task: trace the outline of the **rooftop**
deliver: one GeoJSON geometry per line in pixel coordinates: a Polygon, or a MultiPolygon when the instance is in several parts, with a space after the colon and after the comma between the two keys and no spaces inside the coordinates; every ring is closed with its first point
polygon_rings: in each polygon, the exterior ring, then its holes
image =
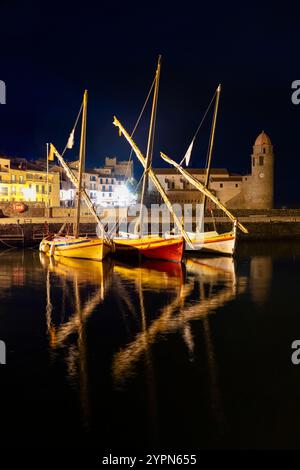
{"type": "Polygon", "coordinates": [[[270,138],[263,130],[258,136],[255,141],[254,145],[256,146],[265,145],[272,145],[270,138]]]}
{"type": "MultiPolygon", "coordinates": [[[[177,170],[174,168],[153,168],[153,171],[158,175],[170,175],[179,174],[177,170]]],[[[229,172],[227,169],[221,168],[217,168],[215,169],[211,169],[211,175],[228,175],[229,177],[229,172]]],[[[193,168],[189,168],[188,171],[191,174],[201,174],[205,175],[207,170],[205,169],[193,168]]]]}

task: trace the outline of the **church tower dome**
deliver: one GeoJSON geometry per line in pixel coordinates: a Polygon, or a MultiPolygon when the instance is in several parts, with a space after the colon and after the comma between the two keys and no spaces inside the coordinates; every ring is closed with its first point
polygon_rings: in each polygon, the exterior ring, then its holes
{"type": "Polygon", "coordinates": [[[269,136],[263,131],[262,131],[256,139],[253,147],[251,171],[251,192],[248,193],[249,197],[248,204],[249,208],[266,209],[273,208],[274,190],[274,158],[272,142],[269,136]]]}
{"type": "Polygon", "coordinates": [[[255,141],[254,146],[261,146],[265,145],[270,146],[272,145],[271,142],[270,138],[263,130],[258,136],[255,141]]]}

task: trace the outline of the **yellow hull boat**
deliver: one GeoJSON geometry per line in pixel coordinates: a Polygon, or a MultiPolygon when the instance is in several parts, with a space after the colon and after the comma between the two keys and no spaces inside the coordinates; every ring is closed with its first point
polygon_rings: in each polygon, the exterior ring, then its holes
{"type": "MultiPolygon", "coordinates": [[[[236,244],[236,231],[234,227],[233,231],[221,234],[215,231],[199,233],[187,232],[192,242],[194,250],[199,252],[216,254],[221,255],[225,255],[234,256],[236,244]]],[[[186,249],[190,249],[187,246],[186,249]]]]}
{"type": "Polygon", "coordinates": [[[87,259],[97,261],[101,261],[111,252],[112,246],[110,243],[103,239],[99,238],[75,237],[71,236],[63,236],[61,237],[55,237],[51,239],[44,238],[40,244],[40,251],[50,256],[59,256],[69,258],[87,259]]]}

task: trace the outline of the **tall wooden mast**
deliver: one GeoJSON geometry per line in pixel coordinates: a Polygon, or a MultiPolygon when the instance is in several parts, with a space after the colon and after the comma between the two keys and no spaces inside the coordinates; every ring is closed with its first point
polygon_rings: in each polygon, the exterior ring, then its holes
{"type": "Polygon", "coordinates": [[[86,146],[86,132],[87,110],[88,92],[89,91],[85,90],[83,100],[82,122],[81,131],[80,150],[78,176],[77,198],[77,202],[76,215],[74,229],[74,236],[77,237],[79,236],[80,212],[81,201],[82,187],[82,178],[84,171],[85,158],[86,146]]]}
{"type": "Polygon", "coordinates": [[[141,237],[143,236],[142,232],[143,222],[143,206],[145,202],[146,197],[148,193],[148,177],[149,169],[152,164],[153,151],[155,130],[156,117],[158,96],[160,75],[161,63],[161,55],[159,55],[158,62],[155,79],[155,85],[153,99],[151,114],[149,131],[147,147],[146,158],[146,165],[145,167],[143,181],[141,197],[139,232],[141,237]]]}
{"type": "MultiPolygon", "coordinates": [[[[216,99],[213,118],[211,136],[210,135],[209,149],[208,156],[207,171],[204,185],[208,190],[210,177],[211,170],[211,166],[212,154],[214,142],[215,133],[217,116],[218,111],[220,94],[221,90],[221,86],[219,83],[219,85],[216,92],[216,99]]],[[[205,209],[207,197],[204,194],[203,203],[203,210],[205,214],[205,209]]]]}
{"type": "MultiPolygon", "coordinates": [[[[150,165],[148,169],[148,173],[151,180],[160,194],[163,200],[170,212],[173,217],[175,223],[183,237],[192,250],[193,249],[193,245],[190,239],[178,217],[174,211],[171,203],[168,198],[168,197],[153,170],[150,165]]],[[[131,146],[138,159],[141,163],[145,170],[146,167],[146,159],[132,138],[115,116],[113,123],[117,128],[118,126],[119,131],[125,138],[131,146]]]]}

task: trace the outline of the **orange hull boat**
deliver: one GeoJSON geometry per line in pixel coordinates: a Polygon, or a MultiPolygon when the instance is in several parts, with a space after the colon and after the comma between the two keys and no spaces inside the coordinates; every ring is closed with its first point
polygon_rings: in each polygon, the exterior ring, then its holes
{"type": "Polygon", "coordinates": [[[180,262],[182,261],[184,245],[183,238],[173,238],[167,239],[160,237],[145,237],[141,238],[116,238],[114,239],[116,255],[129,256],[141,256],[150,259],[155,259],[176,262],[180,262]]]}

